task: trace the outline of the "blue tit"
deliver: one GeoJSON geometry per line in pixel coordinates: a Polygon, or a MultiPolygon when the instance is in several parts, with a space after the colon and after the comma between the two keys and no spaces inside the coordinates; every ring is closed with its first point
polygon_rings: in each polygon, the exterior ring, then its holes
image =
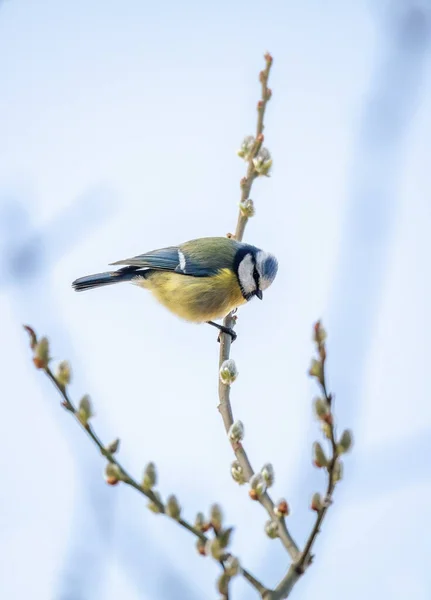
{"type": "Polygon", "coordinates": [[[278,265],[275,257],[251,245],[223,237],[209,237],[189,241],[180,245],[164,248],[112,263],[111,265],[126,265],[116,270],[79,278],[72,283],[73,288],[78,291],[124,282],[131,282],[151,291],[158,301],[176,315],[191,322],[200,323],[206,322],[235,338],[233,330],[218,324],[213,320],[223,318],[232,310],[250,300],[255,296],[262,300],[262,292],[271,285],[277,273],[278,265]]]}

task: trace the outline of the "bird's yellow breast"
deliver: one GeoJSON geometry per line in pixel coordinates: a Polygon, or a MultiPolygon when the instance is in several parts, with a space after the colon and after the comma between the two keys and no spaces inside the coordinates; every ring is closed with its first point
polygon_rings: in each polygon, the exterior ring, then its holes
{"type": "Polygon", "coordinates": [[[223,269],[217,274],[210,277],[194,277],[167,271],[153,271],[145,278],[140,278],[135,281],[138,285],[150,290],[161,304],[180,317],[186,320],[198,323],[222,318],[233,309],[246,302],[239,286],[235,273],[228,269],[223,269]]]}

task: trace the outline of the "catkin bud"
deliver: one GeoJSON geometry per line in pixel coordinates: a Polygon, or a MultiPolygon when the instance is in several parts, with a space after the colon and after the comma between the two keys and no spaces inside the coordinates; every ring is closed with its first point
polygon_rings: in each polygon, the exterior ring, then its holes
{"type": "Polygon", "coordinates": [[[121,479],[122,474],[120,469],[116,464],[110,463],[108,462],[105,469],[105,480],[107,484],[112,485],[116,485],[121,479]]]}
{"type": "Polygon", "coordinates": [[[226,359],[222,364],[220,368],[220,379],[223,384],[227,385],[231,385],[236,379],[238,375],[238,371],[234,359],[226,359]]]}
{"type": "Polygon", "coordinates": [[[322,365],[321,361],[315,358],[313,358],[309,369],[309,374],[311,377],[315,377],[317,379],[321,382],[323,373],[322,365]]]}
{"type": "Polygon", "coordinates": [[[231,466],[231,473],[232,477],[239,485],[243,485],[246,481],[243,470],[239,462],[240,461],[234,460],[231,466]]]}
{"type": "Polygon", "coordinates": [[[271,463],[268,463],[263,466],[261,470],[261,474],[268,488],[272,486],[273,485],[275,476],[273,467],[271,463]]]}
{"type": "Polygon", "coordinates": [[[35,366],[39,369],[43,369],[47,368],[50,360],[49,351],[49,343],[48,338],[42,337],[39,342],[35,345],[34,350],[34,356],[33,361],[35,366]]]}
{"type": "Polygon", "coordinates": [[[178,520],[180,517],[181,512],[181,508],[175,495],[170,495],[167,499],[165,511],[167,515],[173,519],[178,520]]]}
{"type": "Polygon", "coordinates": [[[332,433],[332,429],[331,424],[326,421],[325,421],[321,423],[321,428],[324,435],[327,439],[331,439],[332,433]]]}
{"type": "Polygon", "coordinates": [[[251,157],[252,152],[255,144],[255,140],[254,136],[250,135],[244,138],[240,148],[237,152],[237,155],[241,158],[242,158],[246,161],[248,161],[251,157]]]}
{"type": "Polygon", "coordinates": [[[106,446],[106,451],[111,454],[113,454],[117,452],[119,448],[120,442],[120,441],[118,438],[116,439],[106,446]]]}
{"type": "Polygon", "coordinates": [[[327,336],[326,330],[323,327],[320,321],[317,321],[314,326],[313,331],[313,340],[319,345],[323,344],[326,340],[327,336]]]}
{"type": "Polygon", "coordinates": [[[343,463],[339,460],[337,460],[334,465],[333,478],[334,482],[338,482],[342,480],[343,476],[343,463]]]}
{"type": "Polygon", "coordinates": [[[205,518],[202,512],[198,512],[195,518],[194,527],[198,530],[203,532],[206,524],[205,518]]]}
{"type": "Polygon", "coordinates": [[[330,408],[326,399],[319,397],[318,397],[314,399],[314,411],[317,418],[321,420],[325,420],[330,413],[330,408]]]}
{"type": "Polygon", "coordinates": [[[225,548],[229,545],[232,532],[233,532],[233,528],[231,527],[230,527],[218,533],[217,538],[219,542],[221,548],[225,548]]]}
{"type": "Polygon", "coordinates": [[[343,432],[337,445],[337,449],[340,455],[341,454],[348,452],[352,448],[353,442],[353,438],[351,430],[348,430],[348,429],[343,432]]]}
{"type": "Polygon", "coordinates": [[[255,214],[255,209],[253,201],[254,200],[248,199],[244,200],[242,200],[239,205],[241,213],[244,217],[250,218],[254,216],[255,214]]]}
{"type": "Polygon", "coordinates": [[[196,548],[199,554],[203,556],[207,555],[206,554],[206,547],[205,549],[206,543],[202,539],[198,538],[196,542],[196,548]]]}
{"type": "Polygon", "coordinates": [[[274,508],[274,513],[277,517],[281,517],[288,516],[290,511],[289,510],[289,506],[286,500],[284,499],[280,499],[274,508]]]}
{"type": "Polygon", "coordinates": [[[255,473],[250,480],[250,494],[249,494],[252,499],[257,499],[263,495],[266,491],[267,485],[265,480],[261,473],[255,473]]]}
{"type": "Polygon", "coordinates": [[[328,460],[320,443],[318,442],[314,442],[313,447],[313,463],[316,467],[320,468],[328,466],[328,460]]]}
{"type": "Polygon", "coordinates": [[[217,590],[225,597],[227,597],[228,593],[229,583],[230,579],[229,575],[225,572],[223,572],[219,577],[217,581],[217,590]]]}
{"type": "Polygon", "coordinates": [[[85,426],[87,426],[89,419],[94,416],[94,414],[90,397],[87,393],[81,399],[79,403],[78,411],[77,412],[77,416],[81,423],[85,426]]]}
{"type": "Polygon", "coordinates": [[[157,473],[156,466],[152,461],[146,465],[143,476],[142,484],[142,488],[146,491],[150,490],[156,485],[157,481],[157,473]]]}
{"type": "Polygon", "coordinates": [[[278,537],[278,524],[277,522],[272,520],[268,520],[265,525],[265,532],[269,538],[274,539],[278,537]]]}
{"type": "Polygon", "coordinates": [[[237,443],[241,441],[244,437],[244,426],[242,422],[243,421],[237,420],[231,426],[228,432],[228,436],[230,441],[233,443],[237,443]]]}
{"type": "Polygon", "coordinates": [[[217,531],[221,528],[222,524],[223,516],[222,511],[220,505],[215,503],[211,506],[210,513],[210,522],[214,530],[217,531]]]}
{"type": "Polygon", "coordinates": [[[71,379],[71,369],[69,361],[64,360],[58,364],[56,372],[55,377],[59,385],[64,388],[70,383],[71,379]]]}
{"type": "Polygon", "coordinates": [[[232,577],[240,573],[240,564],[238,558],[231,555],[230,555],[225,562],[225,571],[228,575],[228,576],[232,577]]]}
{"type": "Polygon", "coordinates": [[[207,540],[205,548],[206,554],[210,554],[211,556],[217,560],[220,560],[224,553],[224,548],[221,547],[220,541],[218,537],[215,538],[207,540]]]}
{"type": "Polygon", "coordinates": [[[259,150],[257,154],[253,159],[253,163],[255,170],[259,176],[268,176],[270,170],[273,162],[269,150],[264,147],[259,150]]]}
{"type": "Polygon", "coordinates": [[[319,512],[323,507],[322,499],[320,493],[316,492],[313,496],[312,498],[311,505],[311,509],[317,512],[319,512]]]}
{"type": "Polygon", "coordinates": [[[159,492],[157,491],[153,491],[154,496],[158,502],[151,500],[148,502],[147,506],[152,512],[156,514],[160,514],[163,510],[163,506],[161,496],[159,492]]]}

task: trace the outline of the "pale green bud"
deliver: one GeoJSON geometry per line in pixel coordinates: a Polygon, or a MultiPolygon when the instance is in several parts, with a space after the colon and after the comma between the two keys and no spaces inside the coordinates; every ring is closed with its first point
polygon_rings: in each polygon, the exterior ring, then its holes
{"type": "Polygon", "coordinates": [[[237,152],[237,155],[241,158],[242,158],[246,161],[247,161],[251,158],[251,154],[253,150],[255,144],[255,140],[254,136],[250,135],[244,138],[240,148],[237,152]]]}
{"type": "Polygon", "coordinates": [[[250,485],[251,491],[254,491],[256,496],[258,497],[262,496],[266,491],[267,488],[267,484],[264,478],[261,473],[255,473],[250,480],[250,485]]]}
{"type": "Polygon", "coordinates": [[[241,441],[244,437],[244,426],[242,422],[243,421],[237,420],[231,426],[228,432],[228,436],[230,441],[233,443],[237,443],[241,441]]]}
{"type": "Polygon", "coordinates": [[[106,451],[111,454],[113,454],[117,452],[119,448],[120,442],[120,441],[118,438],[106,446],[106,451]]]}
{"type": "Polygon", "coordinates": [[[220,529],[222,525],[223,516],[222,511],[220,505],[215,503],[211,506],[210,513],[210,520],[211,524],[216,531],[220,529]]]}
{"type": "Polygon", "coordinates": [[[231,555],[230,555],[225,562],[225,570],[226,574],[230,577],[232,577],[239,574],[241,569],[240,568],[240,564],[238,558],[231,555]]]}
{"type": "Polygon", "coordinates": [[[313,358],[309,369],[309,376],[317,378],[320,382],[322,379],[322,373],[323,375],[322,365],[321,361],[315,358],[313,358]]]}
{"type": "Polygon", "coordinates": [[[77,412],[77,416],[81,423],[85,426],[87,425],[90,418],[94,416],[94,414],[90,397],[87,393],[82,398],[79,403],[78,411],[77,412]]]}
{"type": "Polygon", "coordinates": [[[197,550],[200,555],[205,556],[206,554],[206,542],[199,538],[198,538],[196,542],[196,548],[197,550]]]}
{"type": "Polygon", "coordinates": [[[253,163],[255,170],[259,176],[268,176],[270,170],[272,166],[272,159],[269,150],[263,146],[259,151],[253,159],[253,163]]]}
{"type": "Polygon", "coordinates": [[[206,523],[205,518],[202,512],[198,512],[195,519],[194,526],[197,530],[202,531],[206,528],[206,523]]]}
{"type": "Polygon", "coordinates": [[[265,532],[269,538],[274,539],[278,537],[278,523],[272,520],[268,520],[265,525],[265,532]]]}
{"type": "Polygon", "coordinates": [[[150,500],[147,506],[153,513],[158,514],[162,513],[163,512],[161,494],[157,491],[153,491],[153,494],[155,497],[160,503],[160,505],[156,502],[150,500]]]}
{"type": "Polygon", "coordinates": [[[339,460],[337,460],[334,465],[333,478],[334,482],[338,482],[342,480],[343,476],[343,463],[339,460]]]}
{"type": "Polygon", "coordinates": [[[289,511],[289,506],[286,500],[284,499],[280,499],[277,503],[274,508],[274,514],[278,517],[284,517],[289,515],[290,509],[289,511]]]}
{"type": "Polygon", "coordinates": [[[324,435],[327,439],[331,439],[332,433],[332,427],[330,423],[326,422],[322,422],[321,424],[321,428],[324,435]]]}
{"type": "Polygon", "coordinates": [[[329,466],[328,465],[328,460],[322,447],[320,443],[318,442],[314,442],[313,447],[313,463],[316,467],[320,468],[329,466]]]}
{"type": "Polygon", "coordinates": [[[35,366],[39,369],[46,369],[50,360],[49,351],[49,343],[48,338],[42,337],[39,342],[37,342],[34,348],[34,354],[33,361],[35,366]]]}
{"type": "Polygon", "coordinates": [[[221,546],[219,538],[215,537],[217,538],[207,540],[205,548],[206,554],[207,554],[211,555],[214,559],[219,560],[220,560],[224,553],[224,548],[221,546]]]}
{"type": "Polygon", "coordinates": [[[167,499],[165,510],[166,514],[173,519],[177,520],[180,518],[181,512],[181,508],[175,495],[170,495],[167,499]]]}
{"type": "Polygon", "coordinates": [[[326,418],[330,413],[330,408],[326,399],[319,397],[318,397],[314,399],[314,412],[318,419],[322,420],[326,418]]]}
{"type": "Polygon", "coordinates": [[[70,364],[67,360],[63,360],[58,364],[56,372],[55,377],[60,386],[64,388],[70,383],[71,379],[71,369],[70,364]]]}
{"type": "Polygon", "coordinates": [[[120,481],[122,477],[122,473],[120,468],[115,464],[108,462],[105,469],[105,481],[110,485],[115,485],[120,481]]]}
{"type": "Polygon", "coordinates": [[[327,335],[327,334],[326,330],[322,326],[320,321],[317,321],[314,326],[313,331],[313,341],[315,341],[318,345],[322,344],[326,341],[327,335]]]}
{"type": "Polygon", "coordinates": [[[229,575],[225,572],[223,572],[219,577],[217,581],[217,590],[225,597],[227,597],[229,592],[229,583],[230,579],[229,575]]]}
{"type": "Polygon", "coordinates": [[[221,548],[226,548],[229,544],[232,532],[233,532],[233,528],[231,527],[230,527],[218,533],[217,538],[219,542],[221,548]]]}
{"type": "Polygon", "coordinates": [[[246,481],[243,470],[239,462],[240,461],[234,460],[231,466],[231,473],[232,477],[239,485],[243,485],[246,481]]]}
{"type": "Polygon", "coordinates": [[[157,473],[156,466],[152,461],[146,465],[143,476],[142,484],[142,488],[146,491],[150,490],[156,485],[157,481],[157,473]]]}
{"type": "Polygon", "coordinates": [[[313,495],[311,503],[311,509],[317,512],[318,512],[323,508],[323,504],[322,499],[320,493],[317,492],[313,494],[313,495]]]}
{"type": "Polygon", "coordinates": [[[239,205],[241,213],[244,217],[250,218],[254,216],[255,214],[255,209],[253,201],[254,200],[248,199],[241,201],[239,205]]]}
{"type": "Polygon", "coordinates": [[[273,467],[271,463],[268,463],[263,466],[261,470],[261,474],[268,488],[272,486],[273,485],[275,476],[273,467]]]}
{"type": "Polygon", "coordinates": [[[220,379],[223,384],[227,385],[231,385],[236,379],[238,375],[238,371],[234,359],[226,359],[222,364],[220,368],[220,379]]]}
{"type": "Polygon", "coordinates": [[[353,443],[353,436],[351,430],[348,430],[348,429],[343,432],[337,445],[337,450],[339,454],[342,454],[350,451],[352,447],[353,443]]]}

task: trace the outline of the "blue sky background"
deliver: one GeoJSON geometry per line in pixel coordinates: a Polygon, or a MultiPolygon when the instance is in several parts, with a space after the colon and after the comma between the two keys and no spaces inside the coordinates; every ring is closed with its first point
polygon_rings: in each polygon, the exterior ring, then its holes
{"type": "MultiPolygon", "coordinates": [[[[426,0],[371,3],[338,1],[202,3],[83,2],[7,0],[0,5],[0,380],[1,384],[0,591],[3,598],[42,600],[216,599],[217,564],[197,556],[192,538],[169,521],[149,513],[142,498],[126,487],[108,488],[103,481],[103,462],[69,417],[59,408],[56,393],[32,365],[21,323],[26,322],[51,337],[53,356],[71,359],[74,368],[73,397],[91,393],[97,412],[96,428],[105,439],[122,438],[121,460],[137,477],[148,460],[158,463],[162,494],[177,493],[189,519],[216,500],[224,506],[227,521],[236,526],[232,549],[266,585],[276,585],[288,563],[280,544],[263,536],[265,515],[229,477],[232,457],[217,410],[217,345],[215,331],[176,320],[143,292],[126,285],[77,296],[69,285],[78,276],[102,270],[113,260],[200,236],[221,235],[234,229],[244,164],[234,154],[244,136],[254,130],[263,51],[270,50],[275,58],[265,140],[274,157],[273,176],[252,188],[258,212],[246,230],[246,240],[275,253],[281,262],[278,278],[261,303],[252,303],[240,312],[234,354],[241,375],[233,388],[233,413],[246,424],[246,447],[255,468],[270,460],[276,469],[275,497],[286,496],[293,510],[288,524],[301,545],[315,519],[307,508],[311,494],[325,484],[310,462],[311,445],[319,432],[310,412],[315,390],[306,373],[312,351],[311,326],[321,316],[329,332],[329,378],[340,426],[355,430],[356,450],[346,460],[345,478],[316,547],[316,562],[294,591],[293,598],[430,598],[431,415],[428,381],[431,287],[429,272],[431,207],[429,170],[431,6],[426,0]]],[[[255,597],[239,578],[233,585],[234,599],[255,597]]]]}

